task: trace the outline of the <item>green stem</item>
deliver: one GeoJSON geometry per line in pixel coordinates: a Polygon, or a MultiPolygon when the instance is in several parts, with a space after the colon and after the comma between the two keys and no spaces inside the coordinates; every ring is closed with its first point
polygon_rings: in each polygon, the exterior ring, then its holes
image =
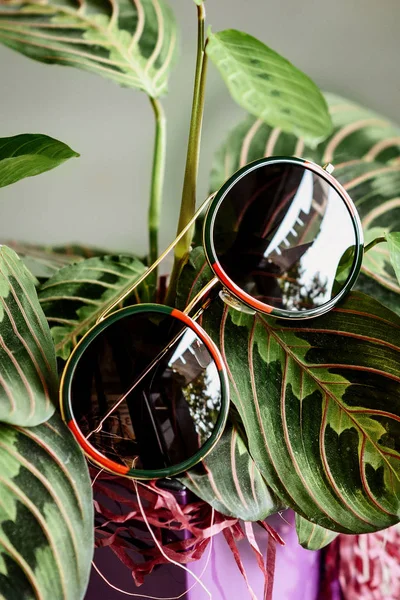
{"type": "MultiPolygon", "coordinates": [[[[204,4],[197,5],[198,19],[197,54],[191,117],[186,163],[179,220],[177,234],[189,223],[195,213],[196,201],[196,195],[200,149],[202,124],[204,109],[206,76],[207,70],[207,56],[205,52],[205,11],[204,4]]],[[[193,233],[191,228],[175,247],[175,257],[166,299],[167,304],[174,304],[176,292],[177,281],[184,261],[190,249],[193,233]]]]}
{"type": "MultiPolygon", "coordinates": [[[[160,225],[160,221],[162,198],[165,170],[166,142],[166,120],[163,108],[160,102],[154,98],[149,98],[154,111],[155,119],[155,135],[151,186],[150,199],[148,215],[149,239],[149,263],[151,266],[158,256],[158,234],[160,225]]],[[[155,274],[155,280],[157,280],[157,274],[155,274]]]]}
{"type": "Polygon", "coordinates": [[[372,249],[376,244],[387,242],[386,238],[384,237],[378,237],[373,240],[368,244],[364,247],[364,253],[365,253],[372,249]]]}

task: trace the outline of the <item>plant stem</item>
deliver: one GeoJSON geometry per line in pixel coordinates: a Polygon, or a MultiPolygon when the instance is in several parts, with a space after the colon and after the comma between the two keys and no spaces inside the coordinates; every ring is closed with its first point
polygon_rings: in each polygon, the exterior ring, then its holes
{"type": "MultiPolygon", "coordinates": [[[[150,101],[154,111],[155,119],[155,136],[150,197],[148,216],[149,238],[149,263],[151,266],[158,256],[158,235],[160,224],[160,219],[165,169],[166,143],[166,120],[163,108],[159,100],[150,97],[150,101]]],[[[155,274],[155,279],[157,282],[157,274],[155,274]]]]}
{"type": "MultiPolygon", "coordinates": [[[[197,5],[198,21],[197,54],[191,117],[186,163],[179,220],[177,234],[189,223],[195,212],[198,171],[202,124],[204,108],[207,65],[207,57],[205,51],[204,31],[205,27],[205,11],[204,4],[197,5]]],[[[166,300],[167,304],[173,304],[175,299],[177,281],[183,263],[190,249],[193,231],[189,230],[176,246],[174,264],[171,274],[166,300]]]]}
{"type": "Polygon", "coordinates": [[[364,253],[365,253],[372,249],[376,244],[387,242],[386,238],[384,237],[378,237],[373,240],[368,244],[364,247],[364,253]]]}

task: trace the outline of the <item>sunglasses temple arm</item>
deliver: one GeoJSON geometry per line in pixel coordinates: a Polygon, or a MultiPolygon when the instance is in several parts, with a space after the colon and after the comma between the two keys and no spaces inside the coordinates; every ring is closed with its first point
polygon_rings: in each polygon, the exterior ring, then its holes
{"type": "Polygon", "coordinates": [[[210,304],[214,300],[216,295],[216,291],[215,286],[219,283],[219,279],[216,277],[214,277],[197,293],[191,301],[186,307],[183,311],[185,315],[189,316],[192,311],[198,303],[203,301],[203,303],[196,313],[191,317],[193,320],[197,320],[204,311],[210,304]]]}
{"type": "Polygon", "coordinates": [[[158,267],[158,266],[182,238],[193,225],[199,216],[208,205],[214,197],[216,193],[213,193],[206,199],[196,212],[188,224],[184,227],[176,238],[165,250],[158,258],[139,278],[110,305],[105,309],[96,322],[100,322],[109,314],[124,300],[147,278],[150,273],[158,267]]]}

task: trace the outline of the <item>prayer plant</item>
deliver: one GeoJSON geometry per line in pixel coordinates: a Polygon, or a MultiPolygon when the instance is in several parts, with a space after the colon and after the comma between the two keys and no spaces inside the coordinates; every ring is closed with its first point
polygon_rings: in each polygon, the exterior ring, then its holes
{"type": "MultiPolygon", "coordinates": [[[[400,129],[375,113],[342,98],[321,93],[315,84],[288,61],[249,34],[234,30],[205,33],[205,9],[201,0],[196,0],[198,35],[192,111],[178,231],[182,230],[194,216],[207,65],[209,61],[218,69],[234,100],[249,114],[230,134],[216,153],[210,188],[214,192],[239,167],[262,156],[301,156],[321,164],[335,163],[335,174],[357,205],[368,246],[356,287],[337,308],[319,318],[289,323],[264,316],[239,313],[218,302],[204,313],[202,324],[218,345],[229,370],[232,409],[227,428],[215,449],[206,457],[203,471],[193,470],[178,478],[201,500],[183,514],[179,507],[172,508],[169,492],[159,492],[153,482],[145,491],[150,525],[163,528],[158,506],[167,514],[193,534],[193,560],[205,549],[211,507],[232,548],[240,527],[237,520],[264,523],[266,517],[287,507],[294,509],[300,544],[313,550],[324,546],[339,533],[367,533],[383,529],[400,522],[400,301],[400,141],[400,129]],[[151,499],[153,494],[161,494],[161,504],[151,499]]],[[[0,598],[79,599],[85,595],[94,547],[92,489],[84,455],[58,414],[59,369],[76,344],[102,312],[141,276],[159,254],[158,243],[166,148],[166,121],[161,98],[167,91],[168,78],[177,57],[177,30],[173,12],[165,0],[0,0],[0,42],[37,61],[85,69],[147,95],[155,117],[154,156],[148,217],[149,253],[142,261],[134,253],[123,256],[83,247],[53,248],[19,244],[0,246],[0,598]]],[[[64,144],[44,135],[26,134],[0,139],[0,187],[48,170],[79,155],[64,144]]],[[[212,276],[195,233],[191,228],[175,248],[175,258],[164,303],[183,307],[212,276]]],[[[129,528],[136,525],[132,511],[124,531],[110,541],[106,526],[98,545],[107,540],[121,558],[129,544],[129,528]]],[[[143,283],[127,303],[156,300],[159,286],[154,276],[143,283]]],[[[127,495],[108,492],[112,476],[97,481],[99,493],[127,503],[127,495]]],[[[164,557],[153,558],[133,572],[137,581],[164,557]]],[[[112,516],[98,501],[95,511],[112,522],[112,516]]],[[[144,519],[137,511],[136,527],[144,519]]],[[[126,481],[115,484],[128,489],[126,481]]]]}

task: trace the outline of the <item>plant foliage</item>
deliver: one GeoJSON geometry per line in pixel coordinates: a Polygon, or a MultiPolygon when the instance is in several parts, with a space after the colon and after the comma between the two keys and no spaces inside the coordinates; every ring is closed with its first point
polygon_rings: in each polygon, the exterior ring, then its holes
{"type": "Polygon", "coordinates": [[[176,51],[176,26],[172,11],[164,0],[117,0],[87,0],[83,2],[68,1],[12,0],[0,6],[0,42],[34,59],[42,62],[72,66],[92,72],[113,80],[123,86],[141,90],[154,99],[167,91],[167,82],[176,51]]]}
{"type": "Polygon", "coordinates": [[[24,178],[36,175],[52,169],[61,164],[70,158],[80,156],[65,144],[48,136],[40,134],[22,134],[11,137],[0,138],[0,188],[16,182],[24,178]]]}
{"type": "Polygon", "coordinates": [[[49,421],[35,427],[16,427],[0,423],[0,597],[6,599],[52,600],[62,598],[66,600],[77,600],[83,598],[87,586],[93,552],[93,510],[88,470],[82,453],[73,437],[58,415],[54,415],[49,421]]]}
{"type": "Polygon", "coordinates": [[[325,99],[315,84],[305,75],[285,59],[252,36],[236,30],[225,30],[215,34],[210,33],[206,51],[220,72],[236,102],[249,112],[270,125],[303,136],[312,145],[323,139],[330,133],[332,126],[325,99]]]}
{"type": "MultiPolygon", "coordinates": [[[[96,322],[106,308],[110,305],[142,275],[145,270],[144,266],[138,259],[128,256],[105,256],[90,258],[62,268],[39,288],[39,299],[51,327],[51,331],[54,341],[57,355],[66,360],[71,351],[79,340],[96,322]]],[[[145,281],[135,295],[136,302],[145,301],[147,287],[145,281]]]]}
{"type": "Polygon", "coordinates": [[[49,328],[38,300],[33,278],[15,252],[5,246],[0,246],[0,362],[1,366],[0,377],[0,421],[17,425],[28,426],[37,425],[47,420],[54,412],[54,401],[57,397],[58,381],[54,349],[49,328]]]}

